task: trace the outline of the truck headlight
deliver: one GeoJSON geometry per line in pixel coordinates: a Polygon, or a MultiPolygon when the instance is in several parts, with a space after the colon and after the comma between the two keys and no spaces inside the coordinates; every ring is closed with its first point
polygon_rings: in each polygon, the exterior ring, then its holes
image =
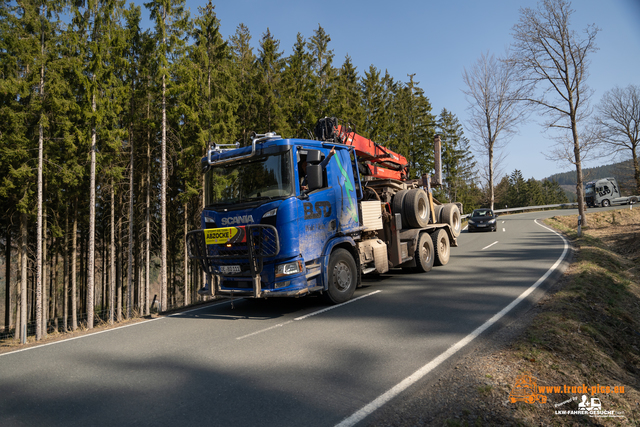
{"type": "Polygon", "coordinates": [[[267,212],[263,215],[263,218],[271,217],[276,215],[277,211],[277,208],[275,208],[267,212]]]}
{"type": "Polygon", "coordinates": [[[295,261],[282,264],[276,266],[275,275],[276,278],[288,275],[299,273],[303,271],[303,267],[302,262],[298,260],[299,261],[295,261]]]}

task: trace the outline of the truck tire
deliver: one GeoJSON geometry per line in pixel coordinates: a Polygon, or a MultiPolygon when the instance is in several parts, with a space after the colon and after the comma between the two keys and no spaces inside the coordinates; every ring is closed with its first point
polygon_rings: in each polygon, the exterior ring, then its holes
{"type": "Polygon", "coordinates": [[[434,246],[431,237],[428,233],[424,232],[419,235],[418,243],[414,255],[416,267],[413,267],[412,271],[419,273],[430,271],[434,264],[434,246]]]}
{"type": "Polygon", "coordinates": [[[347,301],[351,299],[357,286],[357,268],[354,259],[350,252],[341,248],[339,248],[331,253],[328,267],[328,289],[326,295],[329,302],[333,304],[339,304],[347,301]]]}
{"type": "Polygon", "coordinates": [[[409,190],[401,190],[396,193],[393,198],[392,203],[392,211],[394,215],[397,213],[401,214],[403,224],[402,228],[407,228],[405,216],[403,210],[405,197],[409,190]]]}
{"type": "Polygon", "coordinates": [[[436,223],[441,223],[441,212],[444,206],[445,205],[440,205],[434,204],[434,209],[433,222],[436,223]]]}
{"type": "Polygon", "coordinates": [[[425,191],[421,189],[410,189],[404,198],[403,205],[403,211],[409,227],[416,228],[421,228],[426,227],[429,223],[429,215],[430,211],[428,197],[425,191]]]}
{"type": "Polygon", "coordinates": [[[607,199],[603,199],[601,203],[601,207],[609,207],[610,205],[610,201],[607,199]]]}
{"type": "Polygon", "coordinates": [[[449,260],[450,254],[450,245],[449,238],[447,232],[443,229],[438,229],[431,234],[434,250],[434,266],[442,266],[447,264],[449,260]]]}
{"type": "Polygon", "coordinates": [[[456,204],[449,203],[444,205],[444,207],[441,212],[441,222],[444,223],[449,224],[451,228],[454,237],[458,237],[461,232],[461,219],[460,212],[456,204]]]}

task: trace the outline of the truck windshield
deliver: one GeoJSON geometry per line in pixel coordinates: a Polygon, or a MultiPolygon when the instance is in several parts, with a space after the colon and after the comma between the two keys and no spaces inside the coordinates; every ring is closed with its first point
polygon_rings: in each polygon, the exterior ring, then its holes
{"type": "Polygon", "coordinates": [[[205,206],[211,206],[227,205],[250,202],[286,198],[294,193],[291,151],[289,150],[271,155],[261,155],[242,161],[211,167],[205,174],[205,206]]]}
{"type": "Polygon", "coordinates": [[[585,195],[590,195],[594,194],[595,186],[596,185],[587,185],[585,188],[585,195]]]}

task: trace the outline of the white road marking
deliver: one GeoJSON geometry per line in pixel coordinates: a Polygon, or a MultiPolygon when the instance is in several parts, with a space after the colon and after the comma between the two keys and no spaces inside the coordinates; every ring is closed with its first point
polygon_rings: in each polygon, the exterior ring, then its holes
{"type": "Polygon", "coordinates": [[[110,332],[128,327],[140,325],[159,320],[169,317],[173,317],[200,310],[225,304],[228,304],[232,301],[224,301],[219,303],[196,308],[193,309],[151,319],[130,324],[117,327],[79,336],[43,344],[31,347],[21,349],[1,354],[0,357],[12,354],[35,349],[66,342],[89,337],[108,332],[110,332]]]}
{"type": "Polygon", "coordinates": [[[338,427],[349,427],[353,426],[378,409],[421,379],[476,338],[483,332],[494,324],[508,313],[512,309],[531,294],[534,290],[548,278],[550,274],[558,268],[565,256],[568,250],[568,242],[564,237],[555,231],[545,226],[538,223],[536,218],[535,223],[559,236],[564,241],[564,248],[561,255],[545,274],[513,301],[479,327],[464,338],[456,343],[447,350],[402,381],[359,410],[335,426],[338,427]]]}
{"type": "Polygon", "coordinates": [[[489,248],[497,244],[498,242],[499,241],[495,241],[495,242],[481,249],[482,250],[488,249],[489,248]]]}
{"type": "Polygon", "coordinates": [[[381,290],[377,290],[368,294],[363,295],[340,304],[325,308],[291,320],[278,324],[272,326],[240,337],[237,337],[236,340],[240,340],[246,338],[257,335],[264,332],[278,328],[297,321],[303,320],[308,318],[328,311],[345,305],[354,302],[358,300],[381,292],[381,290]]]}
{"type": "Polygon", "coordinates": [[[502,231],[505,232],[506,230],[507,229],[503,228],[502,231]]]}

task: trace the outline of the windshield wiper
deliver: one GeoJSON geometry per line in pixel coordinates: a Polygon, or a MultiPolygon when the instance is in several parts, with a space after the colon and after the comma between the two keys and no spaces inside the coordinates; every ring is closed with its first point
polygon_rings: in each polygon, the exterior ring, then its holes
{"type": "Polygon", "coordinates": [[[256,200],[270,200],[274,198],[270,196],[257,196],[255,197],[249,197],[243,200],[251,201],[256,200]]]}

